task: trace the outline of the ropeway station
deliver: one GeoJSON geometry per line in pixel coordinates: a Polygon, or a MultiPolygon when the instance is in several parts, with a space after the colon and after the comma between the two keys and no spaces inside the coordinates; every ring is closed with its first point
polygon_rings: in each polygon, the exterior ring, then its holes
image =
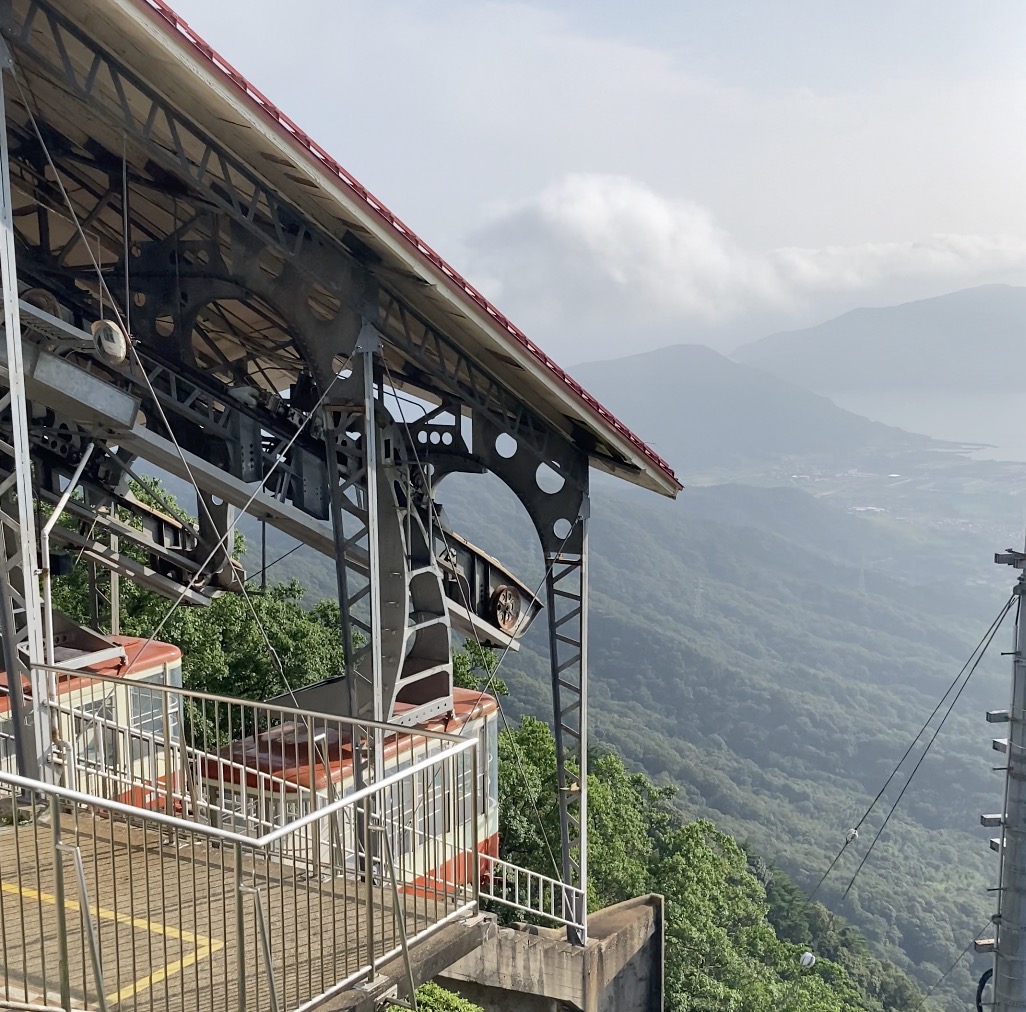
{"type": "Polygon", "coordinates": [[[486,1008],[659,1008],[662,910],[654,897],[590,916],[587,910],[587,667],[589,471],[592,467],[669,497],[680,489],[672,470],[159,0],[4,0],[1,4],[0,258],[4,299],[0,412],[0,614],[4,671],[0,706],[0,1009],[333,1009],[415,1005],[413,986],[440,975],[463,983],[486,1008]],[[126,580],[162,597],[172,609],[205,607],[218,595],[250,593],[231,548],[242,513],[335,560],[344,669],[267,701],[219,697],[183,686],[181,653],[154,628],[148,638],[121,636],[119,594],[126,580]],[[484,692],[453,688],[453,648],[462,636],[507,652],[535,621],[548,627],[560,818],[560,875],[548,877],[501,860],[496,799],[497,702],[484,692]],[[527,509],[544,551],[546,579],[535,589],[451,528],[437,497],[447,475],[494,473],[527,509]],[[54,580],[78,566],[89,578],[90,622],[76,622],[53,607],[54,580]],[[139,488],[152,472],[174,475],[195,490],[195,524],[139,488]],[[505,909],[550,928],[503,929],[483,909],[505,909]]]}

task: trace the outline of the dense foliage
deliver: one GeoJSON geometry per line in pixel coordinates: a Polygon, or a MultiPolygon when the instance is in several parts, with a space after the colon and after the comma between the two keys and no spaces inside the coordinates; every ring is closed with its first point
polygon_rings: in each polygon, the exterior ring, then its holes
{"type": "MultiPolygon", "coordinates": [[[[296,580],[271,585],[265,592],[230,593],[215,597],[207,607],[180,606],[130,581],[120,581],[120,630],[123,635],[158,638],[180,646],[183,654],[183,676],[187,687],[213,693],[263,699],[339,673],[343,662],[339,633],[339,608],[336,601],[325,599],[311,608],[304,608],[305,588],[296,580]]],[[[54,582],[54,606],[85,626],[91,624],[87,567],[77,566],[54,582]]],[[[187,522],[193,522],[159,483],[150,478],[146,486],[133,484],[133,491],[144,501],[160,509],[170,508],[187,522]]],[[[236,534],[233,548],[236,558],[245,552],[245,540],[236,534]]],[[[109,593],[109,576],[101,573],[99,580],[102,593],[109,593]]],[[[102,616],[100,626],[109,631],[109,616],[102,616]]]]}
{"type": "MultiPolygon", "coordinates": [[[[269,587],[266,593],[252,592],[245,598],[237,594],[223,594],[204,608],[184,607],[176,609],[159,633],[159,638],[182,647],[185,686],[219,694],[261,699],[337,674],[342,667],[337,604],[326,600],[310,610],[302,606],[304,591],[297,582],[269,587]]],[[[150,636],[169,612],[171,602],[126,583],[122,593],[121,632],[126,635],[150,636]]],[[[79,621],[88,622],[86,598],[72,577],[63,577],[55,591],[55,605],[79,621]]]]}
{"type": "MultiPolygon", "coordinates": [[[[808,903],[799,889],[778,869],[769,869],[706,819],[685,821],[672,806],[673,789],[656,787],[646,775],[629,772],[618,755],[608,753],[594,757],[589,774],[589,908],[594,909],[652,891],[665,895],[666,965],[666,1007],[669,1012],[781,1012],[788,1009],[825,1012],[901,1010],[907,1012],[923,1008],[922,997],[911,980],[897,968],[874,959],[858,932],[833,918],[821,905],[808,903]],[[801,954],[811,948],[818,960],[811,971],[801,970],[801,954]]],[[[554,856],[550,848],[558,839],[554,741],[547,724],[526,716],[518,727],[500,736],[500,842],[506,859],[552,874],[554,856]]]]}
{"type": "Polygon", "coordinates": [[[433,982],[429,982],[417,989],[417,1004],[421,1012],[482,1012],[480,1007],[464,999],[457,994],[442,988],[433,982]]]}

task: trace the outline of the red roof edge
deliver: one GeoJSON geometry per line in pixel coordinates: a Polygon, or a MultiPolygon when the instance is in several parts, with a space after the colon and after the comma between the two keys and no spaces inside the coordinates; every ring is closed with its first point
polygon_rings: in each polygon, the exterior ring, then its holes
{"type": "Polygon", "coordinates": [[[670,465],[569,375],[399,218],[393,213],[293,121],[208,44],[163,0],[134,0],[140,7],[198,54],[274,125],[278,131],[335,176],[418,255],[446,277],[463,297],[487,314],[506,334],[527,351],[582,402],[590,411],[631,444],[679,489],[683,488],[670,465]]]}

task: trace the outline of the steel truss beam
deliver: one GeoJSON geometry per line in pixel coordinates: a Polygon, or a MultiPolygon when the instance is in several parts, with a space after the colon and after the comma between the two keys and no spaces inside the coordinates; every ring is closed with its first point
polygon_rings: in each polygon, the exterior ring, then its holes
{"type": "MultiPolygon", "coordinates": [[[[192,214],[209,216],[208,238],[195,247],[185,240],[174,248],[179,284],[198,286],[181,328],[203,329],[196,304],[213,306],[215,299],[257,297],[289,321],[291,335],[316,388],[324,391],[339,361],[353,351],[358,333],[349,323],[354,317],[376,328],[383,340],[382,361],[399,385],[453,402],[458,418],[471,415],[472,447],[424,455],[445,470],[488,468],[506,481],[530,512],[551,569],[548,592],[554,712],[561,786],[560,801],[564,874],[570,884],[586,888],[587,501],[588,467],[586,451],[573,443],[561,418],[551,422],[520,398],[493,370],[470,358],[453,340],[407,306],[386,275],[376,276],[373,264],[361,263],[362,244],[328,234],[277,194],[272,186],[43,0],[19,0],[17,19],[12,1],[0,2],[0,24],[19,56],[126,139],[127,146],[173,177],[170,188],[195,205],[192,214]],[[278,252],[286,267],[272,284],[251,270],[241,286],[238,264],[253,263],[264,248],[278,252]],[[340,307],[333,320],[317,322],[303,303],[313,289],[326,292],[340,307]],[[550,468],[563,482],[558,495],[539,489],[538,467],[550,468]],[[498,436],[511,435],[518,448],[511,462],[496,451],[498,436]],[[232,247],[231,269],[213,251],[217,234],[232,247]],[[195,261],[201,245],[208,257],[202,267],[195,261]],[[374,287],[373,308],[366,295],[374,287]]],[[[370,498],[366,463],[347,455],[336,437],[327,448],[329,483],[332,487],[339,454],[344,464],[331,490],[336,543],[349,550],[360,540],[374,542],[365,514],[370,498]],[[358,530],[338,530],[344,514],[358,530]]],[[[350,589],[351,571],[339,582],[349,613],[369,596],[379,608],[383,597],[365,588],[350,589]]],[[[196,405],[182,402],[180,373],[172,383],[155,384],[162,402],[180,413],[196,405]]],[[[113,199],[110,185],[91,191],[97,220],[113,199]]],[[[138,245],[166,248],[171,239],[153,236],[138,245]]],[[[193,431],[212,431],[193,417],[193,431]]],[[[218,437],[229,438],[230,426],[221,425],[218,437]]],[[[179,349],[190,334],[176,333],[179,349]]],[[[46,250],[50,270],[60,268],[46,250]]],[[[89,153],[75,154],[80,163],[89,153]]]]}
{"type": "MultiPolygon", "coordinates": [[[[164,100],[156,92],[42,0],[31,0],[24,20],[6,24],[14,48],[46,71],[47,75],[142,147],[155,162],[188,183],[214,206],[280,252],[308,278],[335,292],[355,291],[359,286],[357,275],[374,268],[361,266],[345,242],[310,224],[301,211],[286,202],[252,170],[164,100]],[[89,69],[78,69],[68,54],[75,48],[89,53],[89,69]],[[104,102],[98,96],[103,88],[121,97],[116,106],[104,102]],[[59,63],[49,58],[49,48],[64,55],[59,63]]],[[[440,384],[472,409],[489,414],[516,438],[535,449],[541,461],[561,456],[557,442],[571,449],[568,437],[544,420],[494,376],[467,357],[452,340],[412,312],[382,279],[378,327],[391,345],[411,359],[411,381],[421,378],[434,390],[440,384]]],[[[329,350],[302,333],[295,335],[305,357],[318,376],[331,375],[329,350]]],[[[348,354],[351,348],[335,348],[332,354],[348,354]]]]}
{"type": "Polygon", "coordinates": [[[437,395],[456,399],[462,407],[476,414],[529,449],[539,464],[577,456],[579,451],[559,432],[547,423],[521,399],[512,394],[488,371],[478,365],[453,342],[403,304],[397,296],[386,291],[379,326],[388,345],[400,351],[408,365],[403,375],[414,385],[422,385],[437,395]]]}
{"type": "MultiPolygon", "coordinates": [[[[587,516],[581,516],[582,547],[580,554],[546,553],[546,585],[556,746],[557,751],[563,881],[584,889],[587,881],[587,635],[588,588],[587,516]]],[[[586,893],[580,895],[581,908],[564,914],[567,919],[585,926],[580,930],[568,927],[569,941],[585,944],[587,918],[586,893]]]]}
{"type": "MultiPolygon", "coordinates": [[[[472,415],[473,449],[469,451],[461,438],[447,445],[427,439],[421,443],[425,462],[431,464],[438,482],[451,472],[488,470],[505,482],[528,511],[540,540],[546,563],[546,598],[560,812],[562,869],[565,882],[586,891],[587,880],[587,727],[588,619],[588,526],[590,511],[588,488],[588,462],[583,453],[552,460],[545,468],[539,467],[533,446],[514,441],[500,447],[501,436],[508,435],[487,417],[472,415]]],[[[568,940],[579,945],[587,940],[586,909],[573,912],[584,929],[568,928],[568,940]]]]}

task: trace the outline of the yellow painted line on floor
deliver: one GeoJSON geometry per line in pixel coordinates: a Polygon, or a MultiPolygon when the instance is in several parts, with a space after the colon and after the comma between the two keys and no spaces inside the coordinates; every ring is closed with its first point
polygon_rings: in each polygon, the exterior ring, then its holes
{"type": "Polygon", "coordinates": [[[190,966],[205,959],[213,952],[223,948],[223,943],[217,940],[209,940],[211,945],[198,944],[191,954],[170,963],[114,993],[106,995],[107,1002],[115,1004],[133,996],[139,992],[144,991],[162,982],[168,977],[178,973],[190,966]]]}
{"type": "MultiPolygon", "coordinates": [[[[167,978],[206,958],[224,947],[223,941],[199,935],[170,926],[99,907],[90,908],[100,918],[166,937],[174,938],[195,946],[193,952],[160,968],[116,992],[106,995],[106,1001],[113,1003],[120,1002],[163,981],[167,978]]],[[[54,905],[58,905],[58,899],[55,895],[1,881],[0,887],[3,891],[54,905]]],[[[83,909],[77,900],[65,899],[64,908],[77,912],[83,909]]]]}

